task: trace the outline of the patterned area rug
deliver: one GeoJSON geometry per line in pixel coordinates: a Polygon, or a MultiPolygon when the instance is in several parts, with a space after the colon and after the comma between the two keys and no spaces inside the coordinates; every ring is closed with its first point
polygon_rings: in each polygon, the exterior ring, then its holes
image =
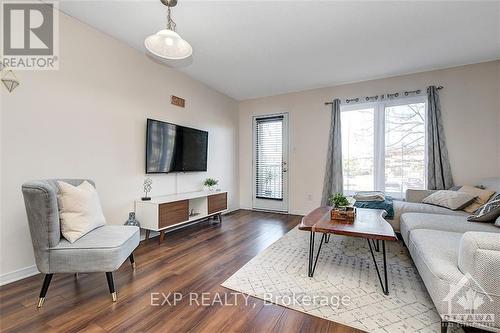
{"type": "MultiPolygon", "coordinates": [[[[389,296],[383,295],[366,239],[332,235],[329,243],[323,245],[313,279],[307,276],[309,240],[309,233],[295,228],[254,258],[221,285],[224,287],[309,314],[370,332],[440,332],[440,318],[423,284],[406,248],[399,242],[386,242],[389,286],[389,296]]],[[[382,254],[375,252],[381,268],[382,254]]],[[[321,237],[316,237],[316,251],[321,237]]]]}

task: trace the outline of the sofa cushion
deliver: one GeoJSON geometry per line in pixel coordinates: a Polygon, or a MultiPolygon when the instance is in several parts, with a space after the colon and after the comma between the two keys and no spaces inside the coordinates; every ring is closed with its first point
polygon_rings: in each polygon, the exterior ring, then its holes
{"type": "Polygon", "coordinates": [[[434,205],[446,208],[453,210],[458,210],[464,207],[469,205],[473,201],[474,201],[476,196],[471,194],[456,191],[440,190],[433,193],[422,200],[422,204],[423,203],[434,205]]]}
{"type": "Polygon", "coordinates": [[[96,272],[110,272],[116,270],[127,258],[139,244],[139,228],[134,226],[116,226],[106,225],[91,231],[73,243],[71,243],[65,239],[61,239],[60,243],[56,246],[50,249],[49,268],[51,273],[96,272]]]}
{"type": "Polygon", "coordinates": [[[401,234],[406,244],[408,244],[409,235],[415,230],[422,229],[427,229],[454,232],[462,234],[468,231],[479,231],[500,233],[500,229],[491,224],[483,223],[476,223],[468,222],[465,215],[460,216],[416,213],[406,213],[401,216],[401,234]]]}
{"type": "Polygon", "coordinates": [[[450,285],[458,283],[464,276],[458,268],[458,257],[460,242],[462,234],[453,232],[419,229],[411,232],[409,241],[407,243],[410,252],[414,263],[437,309],[440,314],[447,313],[447,303],[444,301],[450,290],[450,285]]]}
{"type": "Polygon", "coordinates": [[[473,213],[480,207],[486,203],[495,193],[495,190],[486,189],[482,189],[472,186],[462,186],[457,192],[466,193],[475,196],[474,201],[470,204],[463,208],[463,210],[469,213],[473,213]]]}
{"type": "Polygon", "coordinates": [[[422,213],[441,214],[450,215],[467,216],[467,213],[462,211],[453,211],[446,208],[431,205],[427,204],[410,202],[404,201],[400,201],[394,200],[393,204],[394,210],[394,218],[387,221],[391,224],[395,231],[400,231],[400,218],[402,214],[407,213],[422,213]]]}
{"type": "Polygon", "coordinates": [[[457,281],[463,277],[458,267],[458,257],[460,244],[463,234],[454,232],[444,231],[440,231],[425,229],[413,230],[410,236],[407,248],[417,250],[418,256],[429,269],[432,274],[437,278],[449,281],[457,281]]]}
{"type": "Polygon", "coordinates": [[[481,222],[494,222],[500,215],[500,194],[497,194],[494,198],[484,205],[479,208],[475,213],[467,218],[468,221],[481,222]]]}

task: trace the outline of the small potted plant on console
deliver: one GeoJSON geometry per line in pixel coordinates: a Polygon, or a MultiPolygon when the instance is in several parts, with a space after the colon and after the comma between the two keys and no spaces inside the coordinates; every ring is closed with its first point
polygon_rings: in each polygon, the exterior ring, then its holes
{"type": "Polygon", "coordinates": [[[204,186],[207,187],[210,192],[211,192],[215,191],[215,187],[218,183],[218,180],[216,180],[212,178],[207,178],[204,183],[204,186]]]}

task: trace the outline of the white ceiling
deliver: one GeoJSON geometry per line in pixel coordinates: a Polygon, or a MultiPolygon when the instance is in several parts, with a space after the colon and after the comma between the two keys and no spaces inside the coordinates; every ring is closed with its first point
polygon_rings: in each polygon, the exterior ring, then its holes
{"type": "MultiPolygon", "coordinates": [[[[424,1],[364,2],[350,1],[202,1],[179,0],[177,7],[173,8],[173,17],[177,24],[177,32],[194,47],[193,60],[179,70],[236,99],[241,100],[365,80],[491,60],[500,59],[500,2],[424,1]]],[[[143,39],[166,25],[166,9],[159,0],[149,1],[60,1],[60,9],[71,15],[145,53],[143,39]]]]}

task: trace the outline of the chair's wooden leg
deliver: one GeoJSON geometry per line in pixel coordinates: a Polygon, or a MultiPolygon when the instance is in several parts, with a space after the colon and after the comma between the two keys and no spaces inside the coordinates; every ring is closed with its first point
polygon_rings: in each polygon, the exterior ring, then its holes
{"type": "Polygon", "coordinates": [[[162,230],[160,232],[159,240],[159,244],[163,244],[162,243],[164,240],[165,235],[165,231],[163,230],[162,230]]]}
{"type": "Polygon", "coordinates": [[[135,271],[136,265],[133,253],[131,253],[129,257],[130,262],[133,269],[134,269],[135,271]]]}
{"type": "Polygon", "coordinates": [[[145,240],[148,240],[150,236],[150,230],[146,229],[145,234],[145,240]]]}
{"type": "Polygon", "coordinates": [[[106,272],[106,276],[110,293],[112,298],[112,301],[115,302],[117,298],[114,284],[113,273],[111,272],[106,272]]]}
{"type": "Polygon", "coordinates": [[[52,278],[53,274],[46,274],[43,283],[42,288],[40,292],[39,299],[37,307],[40,308],[42,307],[45,299],[46,294],[52,278]]]}

